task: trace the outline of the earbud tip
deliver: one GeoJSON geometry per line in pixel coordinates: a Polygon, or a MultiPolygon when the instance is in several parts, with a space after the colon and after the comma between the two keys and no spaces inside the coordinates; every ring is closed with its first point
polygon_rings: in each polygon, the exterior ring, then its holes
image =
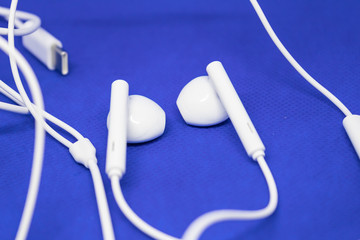
{"type": "Polygon", "coordinates": [[[228,117],[227,113],[215,91],[210,81],[208,76],[202,76],[194,79],[185,86],[180,93],[176,102],[179,110],[183,118],[187,124],[197,126],[210,126],[218,124],[226,120],[228,117]]]}
{"type": "Polygon", "coordinates": [[[128,143],[140,143],[153,140],[157,138],[163,134],[165,129],[166,121],[166,116],[164,110],[156,103],[150,99],[143,96],[137,95],[130,95],[128,102],[129,106],[128,119],[128,124],[127,139],[128,143]]]}

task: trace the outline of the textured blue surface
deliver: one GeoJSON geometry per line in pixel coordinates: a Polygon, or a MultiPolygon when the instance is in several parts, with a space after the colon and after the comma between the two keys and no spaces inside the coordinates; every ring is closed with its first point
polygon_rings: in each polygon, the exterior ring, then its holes
{"type": "MultiPolygon", "coordinates": [[[[57,0],[51,1],[20,1],[19,8],[38,14],[42,18],[44,27],[61,39],[70,56],[70,73],[66,78],[50,72],[17,43],[34,68],[43,90],[47,110],[74,127],[93,142],[96,148],[110,206],[117,239],[149,239],[127,221],[114,202],[109,182],[104,172],[107,131],[105,123],[109,105],[111,81],[122,78],[129,82],[131,94],[145,95],[161,105],[167,114],[166,134],[151,143],[128,146],[127,172],[122,182],[126,198],[134,211],[151,224],[167,233],[180,237],[189,223],[199,215],[211,210],[226,208],[245,209],[259,209],[269,201],[265,182],[257,164],[249,160],[230,122],[211,128],[189,127],[183,122],[175,104],[178,93],[188,81],[205,73],[206,64],[214,60],[222,61],[267,148],[267,161],[274,174],[279,190],[279,206],[274,215],[265,220],[221,223],[210,228],[201,238],[218,240],[255,239],[360,239],[360,163],[342,127],[343,115],[297,74],[273,45],[248,1],[191,0],[181,1],[132,1],[128,0],[88,1],[57,0]]],[[[310,0],[295,1],[277,0],[261,0],[260,3],[281,40],[303,67],[337,96],[355,113],[360,113],[359,101],[360,93],[360,5],[360,1],[310,0]]],[[[101,232],[90,172],[74,162],[66,149],[50,137],[47,138],[43,175],[37,206],[28,239],[101,239],[101,232]]],[[[14,239],[21,214],[28,185],[33,147],[34,123],[31,117],[0,112],[0,239],[14,239]]],[[[0,54],[0,78],[13,86],[7,58],[0,54]]]]}

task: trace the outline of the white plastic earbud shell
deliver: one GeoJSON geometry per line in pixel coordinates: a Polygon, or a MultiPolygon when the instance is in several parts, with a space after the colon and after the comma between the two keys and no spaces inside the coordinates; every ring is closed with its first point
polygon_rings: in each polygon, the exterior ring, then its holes
{"type": "Polygon", "coordinates": [[[360,116],[358,115],[349,115],[351,116],[347,116],[343,121],[343,125],[354,147],[356,151],[359,158],[360,158],[360,116]]]}
{"type": "MultiPolygon", "coordinates": [[[[166,121],[166,116],[164,110],[156,103],[150,99],[140,95],[129,95],[127,103],[128,101],[127,130],[127,143],[141,143],[145,142],[150,141],[157,138],[162,135],[165,129],[166,121]]],[[[108,119],[108,128],[109,126],[109,120],[111,114],[109,112],[108,119]]]]}
{"type": "Polygon", "coordinates": [[[218,124],[226,120],[228,116],[221,102],[210,81],[208,76],[203,76],[195,78],[191,81],[183,88],[178,97],[176,102],[179,110],[183,118],[187,124],[197,126],[210,126],[218,124]]]}
{"type": "Polygon", "coordinates": [[[163,134],[165,129],[166,121],[166,116],[164,110],[156,103],[150,99],[143,96],[137,95],[130,95],[128,102],[128,117],[127,140],[130,143],[140,143],[153,140],[157,138],[163,134]]]}

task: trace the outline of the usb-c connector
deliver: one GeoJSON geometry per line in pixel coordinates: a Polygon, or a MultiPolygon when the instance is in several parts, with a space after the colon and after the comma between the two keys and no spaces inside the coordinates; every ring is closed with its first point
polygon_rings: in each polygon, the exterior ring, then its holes
{"type": "Polygon", "coordinates": [[[44,64],[46,65],[49,70],[55,70],[59,71],[62,75],[66,75],[69,71],[68,64],[68,56],[67,52],[62,49],[62,43],[56,38],[48,32],[41,27],[31,34],[22,37],[24,47],[28,50],[44,64]]]}

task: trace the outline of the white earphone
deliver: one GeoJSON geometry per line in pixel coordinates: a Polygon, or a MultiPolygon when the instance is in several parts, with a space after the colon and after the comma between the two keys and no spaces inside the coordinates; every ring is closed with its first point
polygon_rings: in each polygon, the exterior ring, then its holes
{"type": "MultiPolygon", "coordinates": [[[[146,234],[155,239],[170,240],[195,240],[211,225],[221,221],[234,220],[251,220],[265,218],[274,212],[278,203],[278,197],[277,188],[271,172],[265,161],[265,147],[232,84],[224,68],[220,62],[211,62],[206,69],[208,75],[195,78],[182,89],[176,101],[180,114],[187,124],[201,127],[219,124],[229,118],[233,125],[249,157],[258,163],[268,185],[270,199],[266,207],[259,210],[218,210],[204,214],[191,223],[181,238],[177,238],[162,232],[148,224],[135,214],[125,200],[120,185],[120,181],[126,171],[126,153],[127,143],[139,143],[153,140],[159,137],[165,132],[166,116],[162,108],[152,100],[139,95],[129,95],[129,84],[121,79],[112,83],[110,109],[107,121],[108,131],[108,138],[106,160],[106,172],[111,182],[112,190],[117,204],[129,221],[146,234]]],[[[68,148],[75,161],[82,164],[91,171],[104,239],[109,240],[115,239],[114,233],[102,179],[97,165],[96,150],[90,141],[70,126],[43,110],[43,100],[37,79],[31,67],[26,60],[15,47],[14,36],[22,36],[24,46],[51,70],[57,69],[64,75],[68,73],[67,53],[62,50],[62,43],[41,27],[41,19],[34,15],[16,10],[18,0],[12,0],[10,9],[0,7],[0,15],[9,21],[8,28],[0,28],[0,35],[8,35],[8,41],[0,36],[0,49],[9,55],[12,71],[19,93],[15,91],[6,84],[0,80],[0,91],[18,105],[0,102],[0,109],[23,114],[31,113],[36,121],[35,143],[32,172],[25,206],[17,234],[16,239],[26,239],[29,229],[37,197],[40,181],[45,140],[44,135],[45,130],[58,141],[68,148]],[[67,131],[77,139],[74,143],[66,139],[47,124],[46,120],[50,121],[67,131]],[[30,101],[20,79],[18,68],[20,69],[28,83],[34,102],[30,101]]],[[[291,55],[277,37],[256,0],[249,0],[269,35],[277,47],[294,68],[314,87],[323,94],[346,115],[343,125],[360,159],[360,116],[352,114],[342,102],[321,85],[304,70],[291,55]]]]}
{"type": "MultiPolygon", "coordinates": [[[[268,206],[263,209],[250,211],[230,210],[221,210],[203,215],[193,222],[185,233],[182,239],[198,239],[203,231],[211,225],[221,221],[233,219],[241,220],[266,218],[276,210],[278,195],[276,185],[272,175],[265,161],[265,148],[254,126],[234,88],[224,68],[219,61],[210,63],[207,67],[208,76],[198,77],[187,84],[180,93],[176,102],[180,112],[184,119],[189,125],[202,126],[211,126],[221,123],[229,117],[234,127],[249,156],[254,160],[258,162],[268,184],[270,198],[268,206]]],[[[158,137],[164,132],[165,124],[165,113],[156,103],[144,97],[139,96],[133,99],[128,96],[129,86],[124,80],[118,80],[112,83],[110,110],[108,121],[108,143],[107,148],[106,171],[111,182],[115,198],[120,208],[128,219],[143,232],[155,239],[176,239],[150,226],[134,213],[127,204],[122,194],[119,182],[125,172],[126,166],[126,144],[135,135],[147,136],[140,138],[137,142],[144,142],[158,137]],[[139,116],[136,120],[133,116],[139,116]],[[145,112],[140,115],[139,111],[145,112]]]]}
{"type": "Polygon", "coordinates": [[[126,81],[118,80],[112,83],[110,110],[107,121],[108,131],[108,136],[106,168],[106,173],[110,176],[116,173],[120,175],[125,174],[126,164],[126,143],[139,143],[152,140],[162,135],[165,129],[166,118],[163,109],[153,101],[145,97],[138,95],[129,96],[129,87],[126,81]]]}

